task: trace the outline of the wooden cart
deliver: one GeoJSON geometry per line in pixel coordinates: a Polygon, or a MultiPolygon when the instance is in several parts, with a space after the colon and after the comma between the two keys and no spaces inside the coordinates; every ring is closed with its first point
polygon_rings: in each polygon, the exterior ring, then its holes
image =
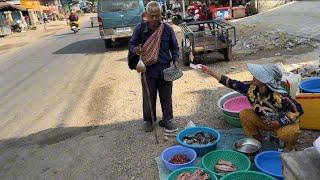
{"type": "Polygon", "coordinates": [[[180,24],[180,27],[184,35],[182,42],[181,41],[182,56],[184,64],[188,66],[192,62],[196,59],[198,55],[206,54],[207,53],[218,52],[224,55],[225,60],[232,60],[232,48],[236,43],[236,36],[235,27],[223,21],[217,20],[211,20],[209,21],[204,21],[184,23],[180,24]]]}

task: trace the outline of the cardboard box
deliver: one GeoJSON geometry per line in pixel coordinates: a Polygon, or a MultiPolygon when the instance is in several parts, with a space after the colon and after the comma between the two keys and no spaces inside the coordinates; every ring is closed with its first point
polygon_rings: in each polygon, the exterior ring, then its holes
{"type": "Polygon", "coordinates": [[[232,10],[233,18],[235,19],[242,18],[246,16],[246,10],[244,6],[239,6],[241,7],[233,7],[232,10]]]}
{"type": "Polygon", "coordinates": [[[301,94],[297,94],[295,98],[301,105],[303,109],[304,113],[300,118],[300,127],[301,129],[305,129],[320,130],[320,93],[299,93],[301,94]]]}

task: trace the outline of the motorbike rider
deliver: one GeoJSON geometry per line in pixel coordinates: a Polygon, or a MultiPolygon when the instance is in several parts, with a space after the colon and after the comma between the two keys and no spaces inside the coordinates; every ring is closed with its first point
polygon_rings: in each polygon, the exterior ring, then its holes
{"type": "Polygon", "coordinates": [[[77,14],[76,14],[74,10],[72,10],[69,16],[70,26],[72,26],[72,24],[76,26],[78,28],[79,27],[79,23],[78,22],[79,18],[77,14]]]}

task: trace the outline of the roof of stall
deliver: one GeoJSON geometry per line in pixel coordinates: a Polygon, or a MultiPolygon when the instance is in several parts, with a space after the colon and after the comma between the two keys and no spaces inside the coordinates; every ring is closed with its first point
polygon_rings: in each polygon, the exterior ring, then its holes
{"type": "Polygon", "coordinates": [[[27,11],[27,8],[24,7],[20,5],[15,5],[5,2],[0,2],[0,10],[5,9],[16,9],[22,11],[27,11]]]}

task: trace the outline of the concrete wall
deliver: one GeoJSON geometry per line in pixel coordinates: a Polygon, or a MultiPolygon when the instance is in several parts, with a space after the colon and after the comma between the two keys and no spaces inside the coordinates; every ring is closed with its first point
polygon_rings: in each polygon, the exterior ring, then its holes
{"type": "Polygon", "coordinates": [[[294,1],[292,0],[254,0],[257,1],[258,8],[258,12],[263,12],[274,8],[287,3],[290,2],[294,1]]]}

